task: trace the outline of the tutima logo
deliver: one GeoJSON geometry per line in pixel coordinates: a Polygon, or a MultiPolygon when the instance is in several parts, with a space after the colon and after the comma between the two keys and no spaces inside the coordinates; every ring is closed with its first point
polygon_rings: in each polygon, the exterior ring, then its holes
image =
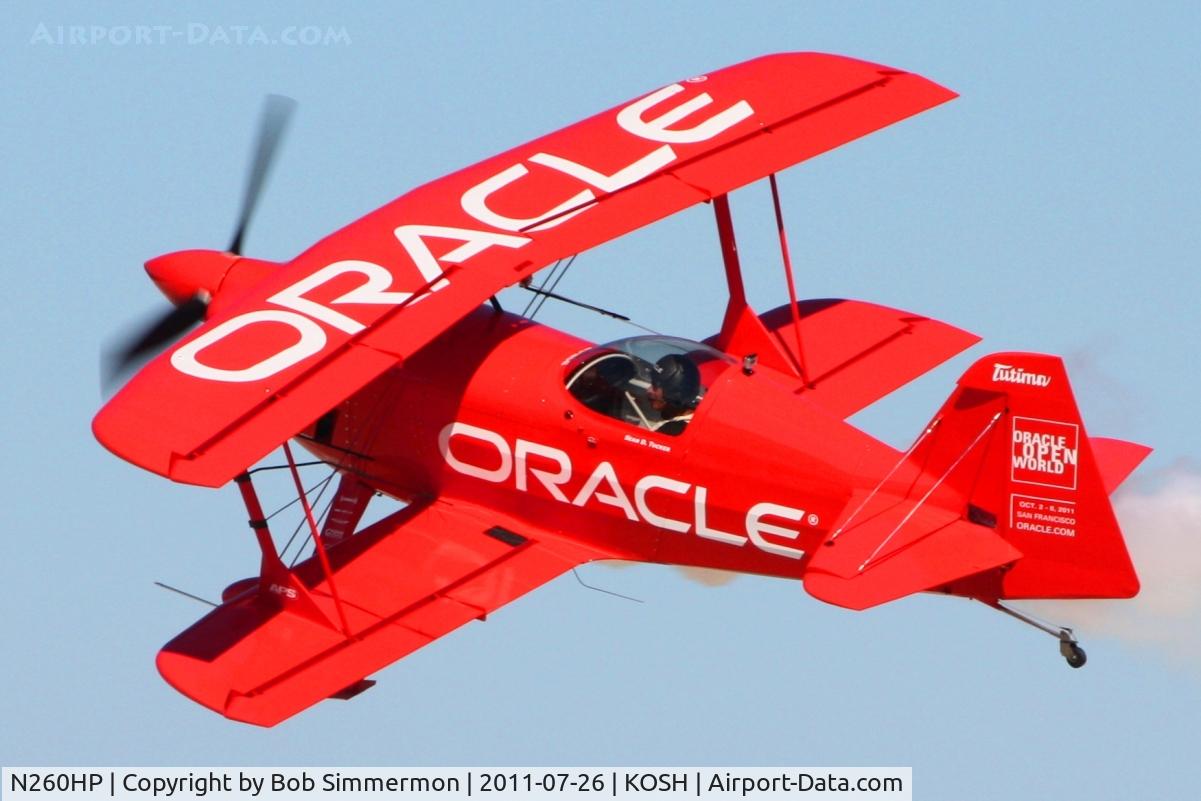
{"type": "Polygon", "coordinates": [[[1009,383],[1043,387],[1049,386],[1051,379],[1048,375],[1026,372],[1023,368],[994,362],[992,380],[996,382],[1009,383]]]}

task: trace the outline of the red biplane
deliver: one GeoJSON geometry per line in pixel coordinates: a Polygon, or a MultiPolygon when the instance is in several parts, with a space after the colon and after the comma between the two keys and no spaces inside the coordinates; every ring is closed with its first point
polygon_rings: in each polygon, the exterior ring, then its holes
{"type": "MultiPolygon", "coordinates": [[[[157,666],[170,685],[231,719],[271,726],[325,698],[354,696],[384,666],[585,562],[615,558],[798,578],[819,600],[861,610],[923,590],[977,599],[1056,635],[1069,665],[1086,659],[1069,629],[1042,625],[1003,605],[1013,598],[1131,598],[1140,587],[1107,496],[1150,452],[1141,445],[1086,435],[1061,359],[1033,353],[995,353],[976,360],[907,451],[899,452],[845,422],[847,417],[979,341],[975,335],[918,314],[848,299],[798,300],[758,315],[745,297],[726,193],[758,179],[773,181],[775,172],[951,99],[956,94],[914,74],[838,56],[792,52],[768,56],[681,81],[416,189],[327,237],[286,264],[240,256],[242,237],[281,127],[281,105],[270,106],[237,233],[228,251],[182,251],[152,259],[145,269],[177,308],[121,355],[122,363],[164,346],[99,412],[92,427],[98,440],[119,457],[175,481],[211,487],[237,483],[263,555],[258,577],[231,584],[218,607],[163,648],[157,666]],[[645,335],[598,346],[502,309],[495,295],[557,262],[700,202],[712,204],[731,298],[717,334],[704,342],[645,335]],[[279,558],[249,468],[282,444],[308,521],[314,555],[291,567],[279,558]],[[336,496],[324,522],[309,507],[289,441],[340,473],[336,496]],[[360,526],[365,506],[379,492],[408,504],[372,525],[360,526]]],[[[792,287],[786,240],[780,222],[780,251],[792,287]]]]}

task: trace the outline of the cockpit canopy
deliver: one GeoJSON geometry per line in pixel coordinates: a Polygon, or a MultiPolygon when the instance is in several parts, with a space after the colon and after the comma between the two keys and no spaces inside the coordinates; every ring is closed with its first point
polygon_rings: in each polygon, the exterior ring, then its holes
{"type": "Polygon", "coordinates": [[[672,436],[683,433],[712,382],[734,362],[725,354],[704,344],[680,338],[661,336],[641,336],[614,341],[588,351],[578,358],[566,381],[567,390],[588,409],[640,428],[672,436]]]}

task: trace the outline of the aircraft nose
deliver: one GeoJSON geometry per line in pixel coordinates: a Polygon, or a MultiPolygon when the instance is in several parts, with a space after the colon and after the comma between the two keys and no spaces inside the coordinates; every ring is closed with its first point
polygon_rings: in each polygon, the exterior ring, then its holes
{"type": "Polygon", "coordinates": [[[202,290],[211,296],[216,293],[229,269],[240,257],[233,253],[209,250],[185,250],[159,256],[145,263],[145,269],[150,277],[167,298],[177,305],[192,297],[202,290]]]}

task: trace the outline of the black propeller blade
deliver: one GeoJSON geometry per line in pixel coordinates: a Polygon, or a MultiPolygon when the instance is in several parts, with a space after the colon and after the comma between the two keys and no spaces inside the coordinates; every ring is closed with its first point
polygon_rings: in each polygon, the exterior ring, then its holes
{"type": "MultiPolygon", "coordinates": [[[[201,290],[155,321],[147,328],[106,354],[102,366],[102,388],[106,395],[121,377],[181,336],[193,326],[204,320],[210,299],[209,292],[201,290]]],[[[279,95],[268,95],[265,99],[252,158],[236,227],[228,252],[241,255],[244,238],[275,155],[296,106],[294,99],[279,95]]]]}
{"type": "Polygon", "coordinates": [[[293,99],[279,95],[268,95],[265,100],[258,133],[257,143],[253,157],[236,229],[228,251],[241,255],[244,236],[258,200],[261,190],[271,166],[274,155],[281,141],[296,105],[293,99]]]}
{"type": "Polygon", "coordinates": [[[204,318],[209,304],[208,292],[200,292],[173,308],[147,328],[144,332],[106,354],[103,370],[103,384],[105,391],[112,387],[118,378],[156,353],[164,346],[171,343],[204,318]]]}

